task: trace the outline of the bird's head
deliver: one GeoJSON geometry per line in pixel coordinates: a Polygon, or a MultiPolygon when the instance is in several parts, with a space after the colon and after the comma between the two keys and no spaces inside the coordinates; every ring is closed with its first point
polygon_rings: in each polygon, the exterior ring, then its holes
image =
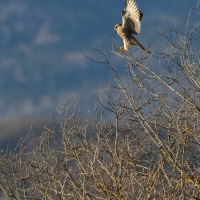
{"type": "Polygon", "coordinates": [[[114,27],[115,32],[118,28],[119,27],[123,26],[121,25],[123,24],[116,24],[114,27]]]}

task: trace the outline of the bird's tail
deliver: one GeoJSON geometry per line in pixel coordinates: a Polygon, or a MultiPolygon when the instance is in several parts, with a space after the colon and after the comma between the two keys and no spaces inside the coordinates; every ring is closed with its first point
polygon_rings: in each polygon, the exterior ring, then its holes
{"type": "Polygon", "coordinates": [[[132,43],[131,44],[138,47],[144,51],[150,54],[152,53],[148,50],[148,49],[144,47],[139,43],[135,37],[132,38],[132,43]]]}
{"type": "Polygon", "coordinates": [[[146,48],[141,45],[142,46],[142,50],[143,50],[148,53],[151,54],[151,52],[146,48]]]}

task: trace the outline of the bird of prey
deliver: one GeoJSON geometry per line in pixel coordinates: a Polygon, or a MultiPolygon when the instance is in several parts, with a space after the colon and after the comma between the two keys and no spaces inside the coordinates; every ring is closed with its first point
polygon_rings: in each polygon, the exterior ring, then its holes
{"type": "Polygon", "coordinates": [[[131,45],[137,46],[138,47],[145,51],[145,52],[150,53],[150,51],[146,48],[141,45],[132,34],[134,34],[136,35],[140,33],[141,24],[142,16],[143,18],[143,13],[140,11],[139,10],[135,1],[136,0],[126,0],[125,7],[123,11],[122,12],[122,24],[116,24],[114,27],[114,29],[121,38],[123,39],[124,47],[120,47],[120,53],[123,53],[124,50],[128,51],[131,45]]]}

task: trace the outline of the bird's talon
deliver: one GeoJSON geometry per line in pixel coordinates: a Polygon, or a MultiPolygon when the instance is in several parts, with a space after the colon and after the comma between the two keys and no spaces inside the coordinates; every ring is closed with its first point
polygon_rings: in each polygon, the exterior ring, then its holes
{"type": "Polygon", "coordinates": [[[120,54],[122,54],[124,50],[124,47],[120,47],[119,50],[120,54]]]}

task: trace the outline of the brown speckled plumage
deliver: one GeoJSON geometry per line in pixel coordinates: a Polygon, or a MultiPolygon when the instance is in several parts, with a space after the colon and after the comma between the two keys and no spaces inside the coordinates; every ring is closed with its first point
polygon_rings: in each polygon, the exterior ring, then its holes
{"type": "Polygon", "coordinates": [[[132,34],[140,34],[141,20],[143,16],[143,13],[140,11],[139,10],[136,4],[135,0],[126,0],[124,11],[122,11],[122,24],[116,24],[114,27],[114,29],[123,40],[124,45],[123,49],[127,51],[128,51],[131,45],[137,46],[138,47],[145,51],[145,52],[150,53],[150,51],[142,46],[136,39],[132,34]]]}

